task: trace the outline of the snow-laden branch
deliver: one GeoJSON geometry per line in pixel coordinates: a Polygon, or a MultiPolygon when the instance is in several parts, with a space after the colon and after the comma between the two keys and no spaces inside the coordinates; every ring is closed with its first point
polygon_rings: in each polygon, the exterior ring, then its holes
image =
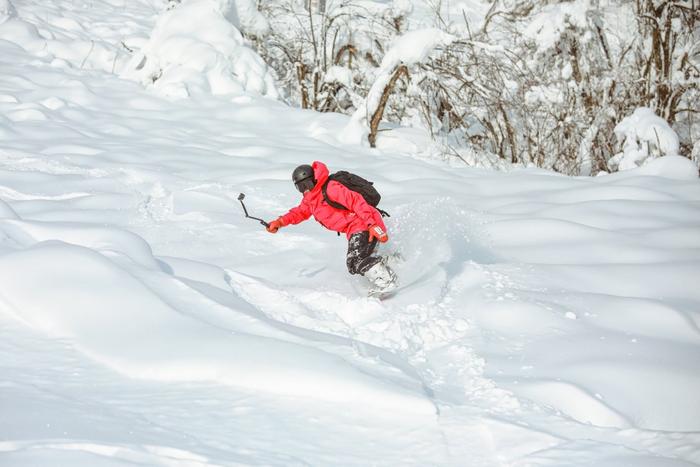
{"type": "Polygon", "coordinates": [[[377,76],[365,99],[353,115],[351,120],[341,133],[340,138],[344,142],[358,144],[369,132],[369,142],[374,148],[374,140],[383,109],[396,81],[401,73],[407,73],[409,67],[424,62],[436,48],[450,45],[457,38],[441,30],[434,28],[428,28],[408,32],[395,40],[391,47],[382,60],[377,76]]]}

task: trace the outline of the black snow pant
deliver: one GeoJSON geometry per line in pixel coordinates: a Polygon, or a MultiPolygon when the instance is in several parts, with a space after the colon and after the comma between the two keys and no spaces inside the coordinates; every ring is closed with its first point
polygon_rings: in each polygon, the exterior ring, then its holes
{"type": "Polygon", "coordinates": [[[348,249],[346,259],[347,268],[350,274],[360,274],[362,275],[374,265],[381,261],[380,257],[372,255],[377,245],[377,239],[369,240],[369,231],[362,231],[351,235],[348,242],[348,249]]]}

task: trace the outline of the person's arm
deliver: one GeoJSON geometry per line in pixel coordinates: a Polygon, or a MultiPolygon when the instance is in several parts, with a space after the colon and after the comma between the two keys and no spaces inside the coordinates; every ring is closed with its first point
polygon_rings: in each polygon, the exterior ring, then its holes
{"type": "Polygon", "coordinates": [[[311,215],[311,210],[307,204],[302,201],[298,206],[291,209],[284,215],[279,218],[283,221],[283,226],[300,223],[308,219],[311,215]]]}
{"type": "Polygon", "coordinates": [[[302,201],[299,206],[292,208],[285,214],[274,220],[269,223],[268,232],[272,233],[276,233],[279,228],[292,224],[297,224],[306,220],[311,216],[311,211],[307,204],[302,201]]]}

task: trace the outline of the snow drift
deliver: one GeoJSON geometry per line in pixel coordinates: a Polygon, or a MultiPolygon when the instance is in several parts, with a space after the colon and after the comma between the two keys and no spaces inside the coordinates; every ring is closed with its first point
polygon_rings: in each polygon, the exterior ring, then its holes
{"type": "MultiPolygon", "coordinates": [[[[253,334],[250,327],[224,330],[204,323],[171,306],[158,293],[171,293],[143,283],[137,276],[163,276],[144,241],[128,232],[100,230],[90,226],[52,226],[46,223],[25,223],[17,221],[0,221],[6,247],[9,240],[31,246],[0,256],[0,296],[3,310],[36,329],[56,337],[67,338],[90,357],[132,377],[174,381],[215,381],[243,388],[293,396],[314,397],[340,402],[429,413],[434,411],[433,405],[422,392],[421,383],[403,378],[404,389],[368,375],[372,370],[354,367],[340,357],[309,346],[293,335],[282,339],[253,334]],[[139,272],[135,276],[94,250],[128,259],[126,265],[139,272]],[[38,242],[32,245],[29,236],[38,242]]],[[[183,284],[165,278],[156,278],[174,291],[183,284]]],[[[388,372],[401,373],[388,367],[388,372]]]]}

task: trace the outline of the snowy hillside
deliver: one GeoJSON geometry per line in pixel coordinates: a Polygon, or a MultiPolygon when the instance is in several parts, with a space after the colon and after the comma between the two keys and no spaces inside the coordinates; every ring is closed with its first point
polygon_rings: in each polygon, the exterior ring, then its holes
{"type": "Polygon", "coordinates": [[[254,465],[377,466],[687,466],[700,464],[700,189],[696,165],[679,156],[661,157],[638,169],[596,177],[568,177],[535,168],[495,172],[422,159],[415,147],[425,141],[386,136],[378,150],[343,142],[350,117],[289,108],[279,101],[269,70],[239,34],[236,21],[251,23],[242,2],[195,0],[218,27],[169,35],[167,21],[184,22],[157,0],[0,0],[0,466],[254,465]],[[294,166],[321,159],[333,170],[350,170],[373,180],[382,194],[390,240],[382,247],[400,276],[399,294],[383,301],[367,297],[363,279],[346,273],[346,241],[311,221],[270,234],[257,222],[244,218],[237,196],[245,192],[249,214],[272,220],[300,201],[289,177],[294,166]],[[171,47],[185,47],[193,61],[177,61],[171,47]],[[153,71],[165,78],[148,82],[153,71]]]}

